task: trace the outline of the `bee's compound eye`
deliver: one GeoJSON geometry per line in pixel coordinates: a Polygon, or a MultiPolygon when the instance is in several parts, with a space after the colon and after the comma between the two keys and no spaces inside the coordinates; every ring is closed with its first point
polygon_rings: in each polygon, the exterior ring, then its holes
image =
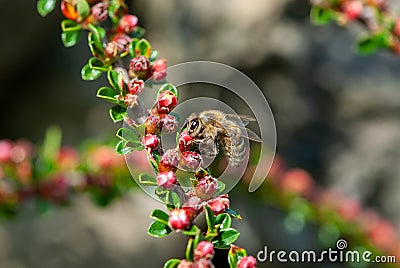
{"type": "Polygon", "coordinates": [[[190,130],[194,131],[199,125],[198,119],[196,118],[197,119],[193,119],[190,125],[190,130]]]}

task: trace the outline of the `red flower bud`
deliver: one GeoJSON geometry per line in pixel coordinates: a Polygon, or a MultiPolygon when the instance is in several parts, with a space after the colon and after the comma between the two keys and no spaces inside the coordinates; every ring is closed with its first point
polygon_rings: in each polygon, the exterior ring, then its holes
{"type": "Polygon", "coordinates": [[[118,52],[121,53],[128,50],[130,42],[131,42],[132,38],[125,34],[121,33],[116,33],[118,34],[114,35],[111,41],[115,42],[116,43],[118,48],[118,52]]]}
{"type": "Polygon", "coordinates": [[[107,6],[103,3],[100,2],[91,7],[91,15],[92,15],[95,22],[101,22],[107,19],[108,15],[108,13],[107,6]]]}
{"type": "Polygon", "coordinates": [[[157,148],[158,144],[159,144],[159,140],[157,136],[155,135],[148,134],[143,138],[142,143],[146,148],[154,149],[157,148]]]}
{"type": "Polygon", "coordinates": [[[2,140],[1,142],[0,140],[0,162],[4,162],[2,163],[9,161],[10,159],[12,148],[13,147],[11,142],[6,140],[2,140]]]}
{"type": "Polygon", "coordinates": [[[225,195],[221,195],[211,200],[207,201],[207,204],[211,209],[214,213],[216,215],[218,215],[222,213],[227,209],[230,207],[230,202],[227,194],[223,194],[225,195]]]}
{"type": "Polygon", "coordinates": [[[204,203],[201,199],[196,196],[192,196],[188,198],[183,206],[184,208],[188,208],[192,209],[195,213],[196,214],[197,214],[201,213],[203,209],[204,203]]]}
{"type": "Polygon", "coordinates": [[[182,153],[181,164],[184,168],[190,171],[195,171],[199,169],[203,163],[201,155],[199,153],[190,151],[186,151],[182,153]]]}
{"type": "Polygon", "coordinates": [[[108,58],[113,58],[117,56],[118,54],[119,48],[117,43],[115,42],[108,42],[104,50],[105,56],[108,58]]]}
{"type": "Polygon", "coordinates": [[[124,101],[125,105],[129,108],[134,108],[138,103],[138,99],[137,95],[128,94],[124,96],[124,101]]]}
{"type": "Polygon", "coordinates": [[[161,81],[164,80],[167,75],[167,62],[165,59],[162,59],[155,61],[153,65],[152,66],[152,76],[153,80],[157,81],[161,81]]]}
{"type": "Polygon", "coordinates": [[[195,262],[193,267],[196,268],[213,268],[215,267],[211,261],[212,260],[205,259],[201,259],[195,262]]]}
{"type": "Polygon", "coordinates": [[[173,93],[172,91],[166,90],[161,93],[157,101],[156,106],[157,110],[159,114],[164,114],[168,113],[175,108],[178,102],[177,98],[173,93]]]}
{"type": "Polygon", "coordinates": [[[169,221],[168,222],[170,227],[176,230],[183,230],[188,229],[191,225],[191,215],[189,215],[189,211],[185,209],[174,209],[176,210],[172,210],[170,213],[169,221]]]}
{"type": "Polygon", "coordinates": [[[176,118],[174,117],[176,116],[170,115],[165,114],[160,116],[161,120],[162,118],[162,123],[163,127],[162,128],[163,132],[168,133],[172,133],[176,131],[177,129],[177,125],[178,123],[176,118]]]}
{"type": "Polygon", "coordinates": [[[192,262],[185,260],[181,260],[178,266],[176,267],[179,268],[192,268],[194,267],[192,262]]]}
{"type": "Polygon", "coordinates": [[[394,28],[394,34],[398,37],[400,37],[400,17],[398,18],[397,18],[394,28]]]}
{"type": "Polygon", "coordinates": [[[166,151],[161,157],[158,168],[159,168],[159,172],[170,171],[176,171],[177,168],[179,164],[179,154],[177,150],[173,149],[170,149],[166,151]]]}
{"type": "Polygon", "coordinates": [[[350,1],[345,1],[343,4],[343,11],[346,16],[347,19],[350,20],[354,20],[358,18],[362,12],[363,10],[363,4],[358,0],[348,0],[350,1]]]}
{"type": "Polygon", "coordinates": [[[256,268],[257,266],[257,260],[252,256],[246,256],[241,259],[240,260],[237,264],[237,268],[256,268]]]}
{"type": "Polygon", "coordinates": [[[173,171],[168,171],[170,172],[160,172],[157,176],[157,182],[158,186],[160,186],[166,188],[166,189],[174,187],[176,185],[177,181],[176,177],[173,171]]]}
{"type": "Polygon", "coordinates": [[[133,32],[138,23],[138,19],[137,17],[133,15],[127,14],[128,15],[124,15],[119,22],[117,29],[118,32],[129,34],[133,32]]]}
{"type": "Polygon", "coordinates": [[[208,260],[212,259],[215,253],[215,251],[212,243],[207,241],[202,241],[200,242],[199,242],[194,252],[194,258],[196,261],[202,259],[208,259],[208,260]]]}
{"type": "Polygon", "coordinates": [[[162,122],[161,122],[159,117],[155,115],[151,115],[146,119],[146,123],[145,133],[148,134],[156,134],[161,128],[162,122]]]}
{"type": "Polygon", "coordinates": [[[193,141],[194,139],[189,135],[187,131],[185,131],[180,134],[178,141],[180,151],[182,152],[190,150],[193,145],[193,141]]]}
{"type": "Polygon", "coordinates": [[[284,191],[290,192],[302,195],[307,195],[312,193],[314,188],[314,182],[310,174],[307,172],[301,169],[293,169],[288,171],[282,176],[281,181],[281,186],[284,191]]]}
{"type": "Polygon", "coordinates": [[[63,15],[68,19],[73,20],[77,20],[79,16],[79,14],[77,10],[76,5],[73,4],[65,0],[62,0],[61,5],[61,10],[63,15]]]}
{"type": "Polygon", "coordinates": [[[129,93],[133,95],[137,95],[141,94],[144,88],[144,81],[135,77],[128,83],[128,89],[129,93]]]}
{"type": "Polygon", "coordinates": [[[148,72],[150,67],[150,63],[149,59],[144,56],[139,56],[131,60],[130,65],[130,69],[135,75],[140,76],[144,76],[148,72]]]}
{"type": "Polygon", "coordinates": [[[60,176],[53,179],[45,181],[39,186],[39,191],[42,197],[53,202],[61,204],[61,203],[65,203],[67,200],[69,190],[69,186],[67,181],[65,177],[60,176]]]}
{"type": "Polygon", "coordinates": [[[196,195],[203,200],[205,200],[211,198],[217,190],[218,188],[218,180],[210,176],[206,176],[200,180],[196,186],[196,195]]]}

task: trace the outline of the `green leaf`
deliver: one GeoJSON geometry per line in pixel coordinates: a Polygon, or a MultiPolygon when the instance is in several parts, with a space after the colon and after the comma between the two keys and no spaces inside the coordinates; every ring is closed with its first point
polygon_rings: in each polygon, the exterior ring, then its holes
{"type": "Polygon", "coordinates": [[[98,30],[102,27],[97,28],[96,26],[92,24],[88,24],[87,26],[89,30],[92,34],[92,37],[93,41],[100,43],[102,42],[102,38],[105,36],[102,37],[102,33],[98,30]]]}
{"type": "Polygon", "coordinates": [[[70,20],[63,20],[61,23],[61,27],[63,32],[76,31],[81,29],[81,26],[74,21],[70,20]]]}
{"type": "Polygon", "coordinates": [[[153,62],[157,59],[158,55],[158,51],[156,50],[152,50],[151,54],[149,58],[150,62],[153,62]]]}
{"type": "Polygon", "coordinates": [[[358,53],[365,55],[373,54],[374,53],[381,48],[385,48],[389,46],[389,43],[390,35],[386,33],[382,33],[371,36],[361,37],[357,44],[357,49],[358,53]]]}
{"type": "Polygon", "coordinates": [[[236,211],[229,208],[224,211],[232,217],[238,219],[242,219],[240,214],[236,211]]]}
{"type": "Polygon", "coordinates": [[[139,42],[139,39],[137,38],[132,38],[131,43],[129,45],[129,52],[132,58],[135,58],[136,56],[135,48],[137,43],[139,42]]]}
{"type": "Polygon", "coordinates": [[[215,222],[216,224],[220,224],[219,229],[227,229],[231,227],[232,223],[232,221],[230,215],[226,213],[224,213],[217,216],[215,222]]]}
{"type": "Polygon", "coordinates": [[[104,65],[104,63],[99,59],[94,57],[89,59],[89,66],[93,69],[98,70],[102,72],[104,72],[108,71],[109,67],[110,66],[104,65]]]}
{"type": "Polygon", "coordinates": [[[37,10],[40,15],[44,17],[54,10],[56,2],[56,0],[38,0],[37,5],[37,10]]]}
{"type": "Polygon", "coordinates": [[[47,129],[42,149],[42,157],[48,160],[54,160],[61,146],[62,140],[62,133],[60,128],[58,127],[51,127],[47,129]]]}
{"type": "Polygon", "coordinates": [[[179,95],[178,90],[176,87],[169,83],[165,83],[167,84],[162,85],[158,91],[158,93],[157,98],[162,92],[167,91],[171,91],[178,99],[179,95]]]}
{"type": "Polygon", "coordinates": [[[87,1],[85,0],[76,0],[76,5],[77,11],[81,18],[84,18],[88,16],[90,12],[90,7],[87,1]]]}
{"type": "Polygon", "coordinates": [[[139,182],[142,184],[150,185],[155,186],[157,185],[157,179],[154,177],[145,173],[141,173],[139,176],[139,182]]]}
{"type": "Polygon", "coordinates": [[[174,208],[179,208],[181,204],[181,201],[178,194],[174,191],[170,190],[172,191],[168,191],[167,196],[168,203],[174,206],[176,207],[174,208]]]}
{"type": "Polygon", "coordinates": [[[244,257],[248,255],[247,254],[246,250],[237,246],[233,245],[232,244],[228,253],[228,260],[230,267],[231,268],[236,268],[237,266],[238,261],[244,257]]]}
{"type": "Polygon", "coordinates": [[[215,247],[220,249],[224,249],[228,248],[231,244],[237,240],[240,234],[238,231],[232,228],[228,228],[228,229],[221,230],[218,234],[218,235],[213,242],[215,247]]]}
{"type": "Polygon", "coordinates": [[[172,259],[168,260],[164,265],[164,268],[175,268],[179,265],[180,261],[179,259],[172,259]]]}
{"type": "Polygon", "coordinates": [[[135,148],[127,146],[127,142],[125,141],[121,141],[117,143],[116,148],[117,149],[115,149],[117,153],[121,155],[125,155],[130,153],[135,150],[136,150],[135,148]]]}
{"type": "Polygon", "coordinates": [[[207,231],[205,235],[205,240],[210,241],[211,241],[216,237],[218,236],[218,230],[215,228],[212,229],[207,231]]]}
{"type": "Polygon", "coordinates": [[[193,258],[193,238],[190,238],[187,245],[185,253],[185,256],[187,260],[192,260],[193,258]]]}
{"type": "Polygon", "coordinates": [[[117,95],[115,91],[111,88],[107,87],[101,87],[98,91],[96,96],[104,100],[108,101],[112,103],[118,103],[118,99],[117,101],[116,96],[117,95]]]}
{"type": "Polygon", "coordinates": [[[156,221],[158,221],[166,225],[168,225],[169,215],[165,212],[161,210],[157,209],[156,209],[152,212],[151,217],[152,219],[156,221]]]}
{"type": "Polygon", "coordinates": [[[311,9],[310,18],[311,22],[316,25],[325,25],[334,20],[336,16],[336,14],[331,10],[322,8],[316,5],[313,5],[311,9]]]}
{"type": "Polygon", "coordinates": [[[205,208],[205,212],[207,227],[208,225],[208,230],[210,230],[214,229],[215,223],[215,217],[213,212],[209,206],[207,206],[203,207],[205,208]]]}
{"type": "Polygon", "coordinates": [[[81,72],[81,76],[83,80],[92,81],[97,79],[101,76],[102,72],[98,70],[94,69],[91,68],[89,64],[87,64],[82,68],[81,72]]]}
{"type": "Polygon", "coordinates": [[[126,142],[138,143],[136,142],[140,143],[139,136],[139,135],[135,130],[128,128],[121,128],[117,130],[116,136],[123,140],[128,141],[126,142]]]}
{"type": "Polygon", "coordinates": [[[225,189],[226,185],[222,181],[218,180],[217,183],[217,189],[215,193],[214,192],[214,196],[220,195],[225,189]]]}
{"type": "Polygon", "coordinates": [[[111,86],[119,92],[121,93],[123,92],[123,88],[121,88],[120,83],[123,76],[121,72],[119,73],[111,69],[108,72],[108,80],[111,86]]]}
{"type": "Polygon", "coordinates": [[[145,32],[145,29],[139,26],[136,26],[135,29],[134,34],[133,32],[132,37],[137,38],[142,38],[145,34],[146,30],[145,32]]]}
{"type": "Polygon", "coordinates": [[[114,123],[122,121],[126,115],[126,108],[122,107],[118,105],[114,106],[109,110],[110,117],[114,122],[114,123]]]}
{"type": "Polygon", "coordinates": [[[172,231],[169,226],[162,223],[158,221],[153,221],[148,230],[148,234],[154,237],[164,237],[171,233],[172,231]]]}
{"type": "Polygon", "coordinates": [[[151,46],[149,42],[145,39],[142,39],[136,43],[135,48],[135,54],[138,55],[144,56],[148,58],[150,57],[151,53],[151,46]]]}
{"type": "Polygon", "coordinates": [[[63,43],[65,47],[71,47],[78,43],[78,42],[80,39],[82,31],[81,29],[78,30],[64,31],[61,36],[62,40],[63,43]]]}
{"type": "Polygon", "coordinates": [[[189,236],[194,236],[199,234],[200,233],[200,229],[195,225],[194,225],[188,230],[184,230],[183,229],[182,234],[189,236]]]}

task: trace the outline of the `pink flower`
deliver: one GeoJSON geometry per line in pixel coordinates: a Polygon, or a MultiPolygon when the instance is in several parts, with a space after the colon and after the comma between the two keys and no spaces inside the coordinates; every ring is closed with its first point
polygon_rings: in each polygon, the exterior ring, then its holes
{"type": "Polygon", "coordinates": [[[218,188],[218,180],[210,176],[206,176],[200,180],[196,186],[196,195],[203,200],[205,200],[211,198],[217,190],[218,188]]]}
{"type": "Polygon", "coordinates": [[[215,267],[211,261],[212,260],[205,259],[201,259],[195,262],[193,267],[196,268],[213,268],[215,267]]]}
{"type": "Polygon", "coordinates": [[[143,138],[142,143],[146,148],[154,149],[157,148],[158,144],[159,144],[159,140],[157,136],[156,135],[148,134],[143,138]]]}
{"type": "Polygon", "coordinates": [[[136,77],[129,81],[128,86],[128,90],[130,94],[134,95],[138,95],[142,93],[144,88],[144,81],[136,77]]]}
{"type": "Polygon", "coordinates": [[[150,68],[150,64],[149,59],[144,56],[139,56],[131,60],[130,64],[130,68],[135,74],[142,75],[146,74],[149,70],[150,68]]]}
{"type": "Polygon", "coordinates": [[[176,177],[173,171],[168,171],[170,172],[160,172],[157,176],[157,183],[158,185],[168,189],[173,187],[176,185],[177,181],[176,177]]]}
{"type": "Polygon", "coordinates": [[[281,185],[284,191],[291,192],[303,195],[307,195],[311,193],[313,191],[314,187],[314,182],[310,174],[307,172],[301,169],[294,169],[287,171],[283,176],[281,180],[281,185]]]}
{"type": "Polygon", "coordinates": [[[152,76],[153,80],[157,81],[161,81],[164,80],[167,75],[167,62],[165,59],[162,59],[155,61],[153,65],[152,66],[152,76]]]}
{"type": "Polygon", "coordinates": [[[225,195],[221,195],[211,200],[207,201],[206,205],[207,204],[209,206],[216,216],[220,214],[226,212],[224,211],[230,207],[230,202],[227,194],[223,194],[225,195]]]}
{"type": "Polygon", "coordinates": [[[107,19],[108,15],[108,13],[107,6],[103,3],[100,2],[91,7],[91,13],[96,23],[97,22],[101,22],[107,19]]]}
{"type": "Polygon", "coordinates": [[[158,168],[159,168],[159,172],[168,171],[176,171],[177,168],[179,164],[180,160],[178,151],[173,149],[170,149],[166,151],[161,157],[158,168]]]}
{"type": "Polygon", "coordinates": [[[186,209],[174,209],[176,210],[172,210],[170,213],[169,221],[168,222],[170,227],[176,230],[183,230],[188,229],[191,225],[191,218],[188,210],[186,209]]]}
{"type": "Polygon", "coordinates": [[[181,260],[178,266],[176,267],[179,268],[192,268],[194,267],[192,262],[185,260],[181,260]]]}
{"type": "Polygon", "coordinates": [[[209,260],[213,258],[215,253],[215,251],[212,243],[207,241],[202,241],[200,242],[199,242],[194,252],[194,258],[196,261],[202,259],[207,259],[209,260]]]}
{"type": "Polygon", "coordinates": [[[200,154],[196,152],[188,151],[186,151],[182,153],[181,163],[182,167],[189,170],[190,171],[194,171],[198,170],[201,166],[203,162],[200,154]]]}
{"type": "Polygon", "coordinates": [[[246,256],[241,259],[240,260],[237,265],[237,268],[253,268],[257,267],[257,263],[256,259],[252,256],[246,256]]]}
{"type": "Polygon", "coordinates": [[[176,131],[177,129],[177,125],[178,123],[175,117],[176,116],[170,115],[164,114],[166,115],[161,115],[160,117],[162,120],[163,126],[162,131],[166,133],[172,133],[176,131]]]}
{"type": "Polygon", "coordinates": [[[11,151],[13,146],[11,142],[6,140],[2,140],[1,142],[0,140],[0,162],[6,162],[10,160],[11,151]]]}
{"type": "Polygon", "coordinates": [[[342,7],[343,11],[346,16],[348,20],[354,20],[358,18],[361,14],[363,10],[363,4],[358,0],[350,0],[344,2],[342,7]]]}

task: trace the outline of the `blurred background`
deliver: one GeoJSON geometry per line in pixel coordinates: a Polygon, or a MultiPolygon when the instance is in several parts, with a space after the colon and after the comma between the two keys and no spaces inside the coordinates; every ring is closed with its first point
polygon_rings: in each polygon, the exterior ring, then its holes
{"type": "MultiPolygon", "coordinates": [[[[309,23],[309,3],[305,0],[255,0],[251,2],[242,0],[199,1],[193,0],[136,0],[131,3],[131,12],[139,17],[140,23],[147,31],[146,37],[170,65],[193,60],[206,60],[222,62],[242,71],[255,81],[265,94],[275,115],[278,141],[277,153],[286,161],[288,166],[302,168],[308,171],[321,186],[333,188],[369,207],[373,208],[400,227],[400,115],[400,59],[385,53],[367,57],[358,56],[353,49],[355,37],[361,30],[355,26],[345,29],[332,25],[320,28],[309,23]]],[[[84,39],[75,47],[67,49],[63,47],[60,38],[61,12],[57,10],[44,19],[37,14],[35,1],[2,1],[0,3],[0,20],[2,25],[0,77],[1,81],[0,100],[0,139],[12,139],[25,138],[37,143],[41,142],[48,126],[57,124],[63,130],[64,143],[77,146],[83,140],[90,137],[111,137],[117,128],[108,117],[108,105],[95,97],[96,88],[107,83],[104,77],[96,82],[85,82],[80,79],[80,68],[86,63],[90,53],[84,39]]],[[[166,259],[174,257],[182,258],[185,241],[178,235],[162,239],[153,239],[145,233],[150,220],[148,216],[154,207],[163,207],[138,191],[104,209],[95,207],[84,197],[77,198],[71,208],[58,210],[43,218],[28,209],[14,221],[4,222],[0,228],[0,267],[14,268],[59,267],[161,267],[166,259]]],[[[254,255],[266,245],[275,249],[286,248],[318,248],[315,226],[309,226],[297,234],[289,234],[283,227],[283,213],[257,201],[249,194],[239,192],[231,205],[240,211],[245,221],[235,224],[242,234],[238,243],[254,255]]],[[[288,265],[269,264],[264,267],[296,267],[288,265]]]]}

